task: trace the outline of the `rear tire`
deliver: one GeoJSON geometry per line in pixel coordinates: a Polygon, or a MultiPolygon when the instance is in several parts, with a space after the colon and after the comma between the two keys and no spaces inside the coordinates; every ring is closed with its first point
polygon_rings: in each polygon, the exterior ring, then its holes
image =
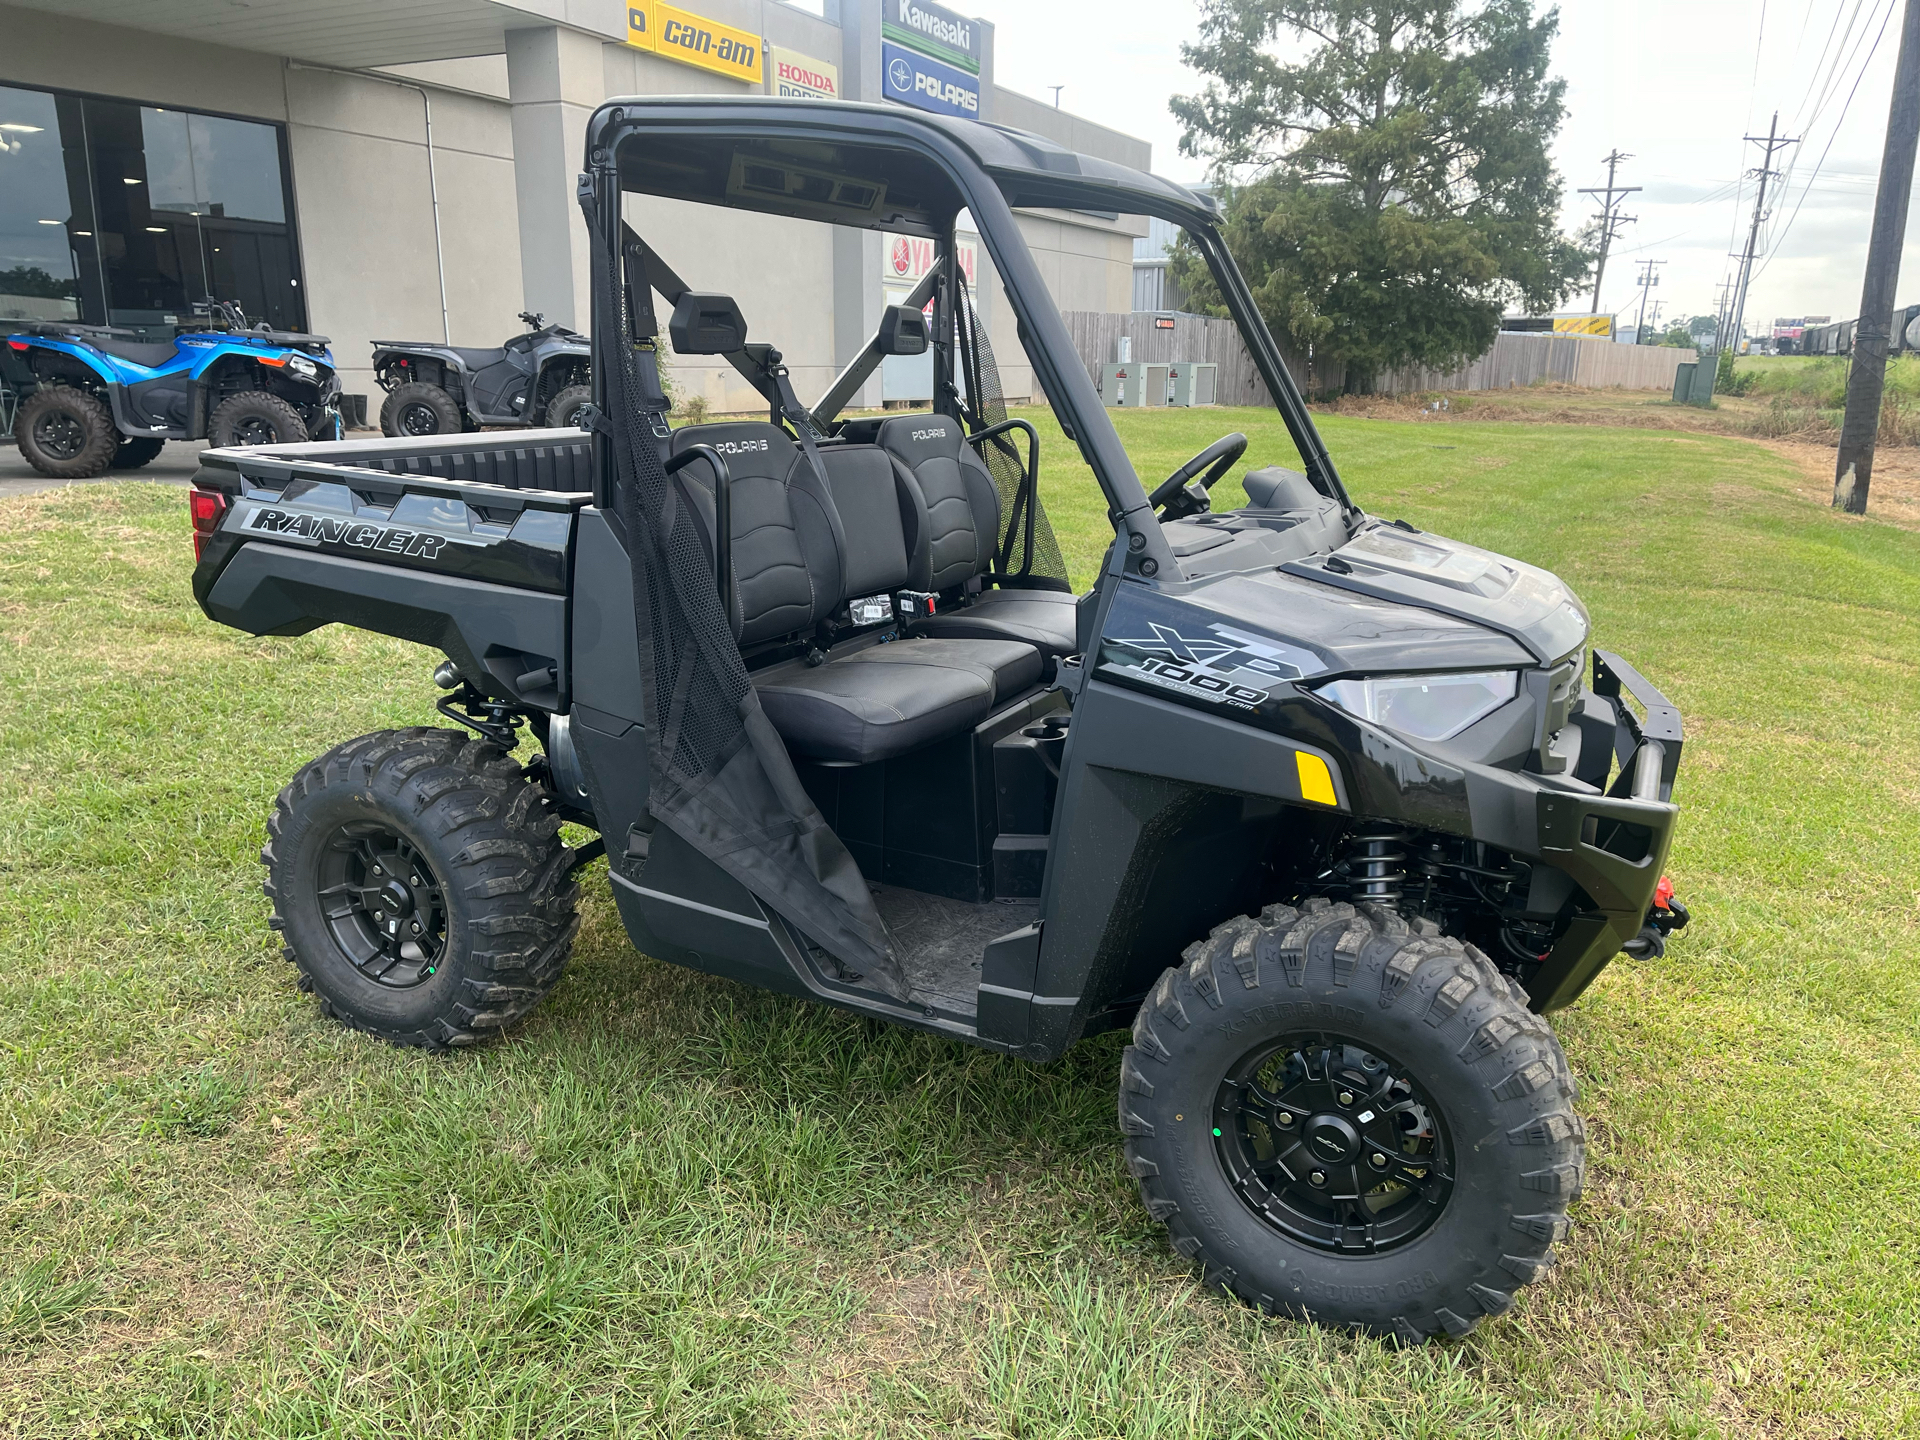
{"type": "Polygon", "coordinates": [[[578,924],[571,850],[560,841],[552,794],[499,747],[461,732],[419,728],[371,733],[341,745],[306,766],[278,796],[262,857],[273,907],[269,925],[286,937],[283,953],[332,1018],[397,1044],[438,1049],[466,1045],[497,1034],[532,1010],[558,983],[578,924]]]}
{"type": "Polygon", "coordinates": [[[310,438],[305,422],[289,402],[267,391],[248,391],[228,397],[214,409],[209,421],[209,439],[216,448],[300,443],[310,438]]]}
{"type": "Polygon", "coordinates": [[[1206,1281],[1264,1310],[1359,1330],[1406,1344],[1468,1333],[1482,1318],[1510,1309],[1517,1289],[1543,1275],[1570,1226],[1565,1211],[1583,1181],[1584,1127],[1573,1111],[1574,1079],[1548,1026],[1478,950],[1383,908],[1313,900],[1232,919],[1184,951],[1183,964],[1164,973],[1138,1014],[1122,1063],[1119,1113],[1129,1166],[1149,1212],[1168,1227],[1175,1250],[1200,1264],[1206,1281]]]}
{"type": "Polygon", "coordinates": [[[553,428],[575,427],[579,410],[591,401],[591,387],[587,385],[577,385],[567,387],[556,393],[548,403],[544,424],[553,428]]]}
{"type": "Polygon", "coordinates": [[[114,470],[134,470],[144,467],[160,454],[165,443],[164,439],[147,437],[123,437],[117,452],[110,463],[110,468],[114,470]]]}
{"type": "Polygon", "coordinates": [[[408,382],[395,388],[382,404],[380,415],[381,430],[389,437],[402,438],[461,433],[464,428],[464,418],[459,405],[448,392],[439,386],[423,382],[408,382]]]}
{"type": "Polygon", "coordinates": [[[88,479],[106,473],[122,441],[106,402],[72,385],[42,385],[21,403],[15,418],[16,442],[22,457],[42,474],[55,479],[88,479]]]}

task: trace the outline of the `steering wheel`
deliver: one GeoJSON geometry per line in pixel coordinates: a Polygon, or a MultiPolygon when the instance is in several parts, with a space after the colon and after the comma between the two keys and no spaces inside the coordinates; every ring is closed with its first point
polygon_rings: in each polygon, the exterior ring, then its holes
{"type": "Polygon", "coordinates": [[[1148,497],[1149,506],[1162,512],[1159,517],[1163,522],[1209,511],[1209,489],[1244,455],[1249,443],[1245,434],[1234,432],[1213,443],[1183,465],[1158,486],[1148,497]]]}

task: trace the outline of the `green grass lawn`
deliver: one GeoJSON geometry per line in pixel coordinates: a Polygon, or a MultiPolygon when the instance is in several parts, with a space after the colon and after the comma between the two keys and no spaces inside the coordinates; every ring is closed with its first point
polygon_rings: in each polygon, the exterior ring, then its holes
{"type": "MultiPolygon", "coordinates": [[[[1622,429],[1457,422],[1444,427],[1332,417],[1323,426],[1349,486],[1368,508],[1555,568],[1581,591],[1604,643],[1638,661],[1688,717],[1674,877],[1698,918],[1658,963],[1619,961],[1558,1025],[1583,1085],[1592,1163],[1563,1266],[1468,1340],[1411,1353],[1255,1316],[1199,1289],[1136,1202],[1113,1125],[1117,1035],[1040,1068],[677,970],[632,953],[597,877],[568,978],[511,1042],[449,1057],[396,1051],[323,1022],[266,931],[257,852],[273,793],[305,758],[359,731],[431,719],[426,652],[334,628],[293,640],[255,640],[207,623],[188,595],[191,550],[182,492],[138,483],[63,490],[0,504],[0,1007],[0,1436],[750,1436],[1211,1437],[1887,1435],[1920,1431],[1920,723],[1920,536],[1795,499],[1785,461],[1739,439],[1622,429]]],[[[1228,428],[1252,434],[1258,464],[1290,460],[1271,414],[1210,411],[1116,417],[1148,484],[1228,428]]],[[[1104,501],[1045,415],[1043,491],[1081,584],[1105,546],[1104,501]]]]}

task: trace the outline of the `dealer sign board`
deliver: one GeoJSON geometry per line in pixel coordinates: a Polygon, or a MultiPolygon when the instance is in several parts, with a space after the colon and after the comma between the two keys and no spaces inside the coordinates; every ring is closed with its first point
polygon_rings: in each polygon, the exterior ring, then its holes
{"type": "Polygon", "coordinates": [[[890,41],[883,41],[881,48],[882,93],[887,99],[932,112],[972,119],[980,118],[980,85],[976,76],[890,41]]]}
{"type": "Polygon", "coordinates": [[[984,46],[980,23],[925,0],[882,0],[882,38],[976,76],[980,73],[984,46]]]}
{"type": "Polygon", "coordinates": [[[628,0],[628,44],[657,55],[757,86],[762,79],[761,37],[712,20],[660,0],[628,0]]]}
{"type": "Polygon", "coordinates": [[[831,63],[775,45],[771,50],[773,94],[784,97],[839,99],[838,68],[831,63]]]}

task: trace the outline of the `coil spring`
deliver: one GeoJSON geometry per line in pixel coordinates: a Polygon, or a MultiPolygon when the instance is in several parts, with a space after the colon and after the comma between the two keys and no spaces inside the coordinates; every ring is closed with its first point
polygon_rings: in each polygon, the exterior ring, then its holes
{"type": "Polygon", "coordinates": [[[1352,833],[1347,859],[1351,901],[1370,902],[1392,907],[1400,903],[1407,874],[1408,855],[1405,849],[1410,834],[1403,829],[1387,826],[1372,826],[1352,833]]]}

